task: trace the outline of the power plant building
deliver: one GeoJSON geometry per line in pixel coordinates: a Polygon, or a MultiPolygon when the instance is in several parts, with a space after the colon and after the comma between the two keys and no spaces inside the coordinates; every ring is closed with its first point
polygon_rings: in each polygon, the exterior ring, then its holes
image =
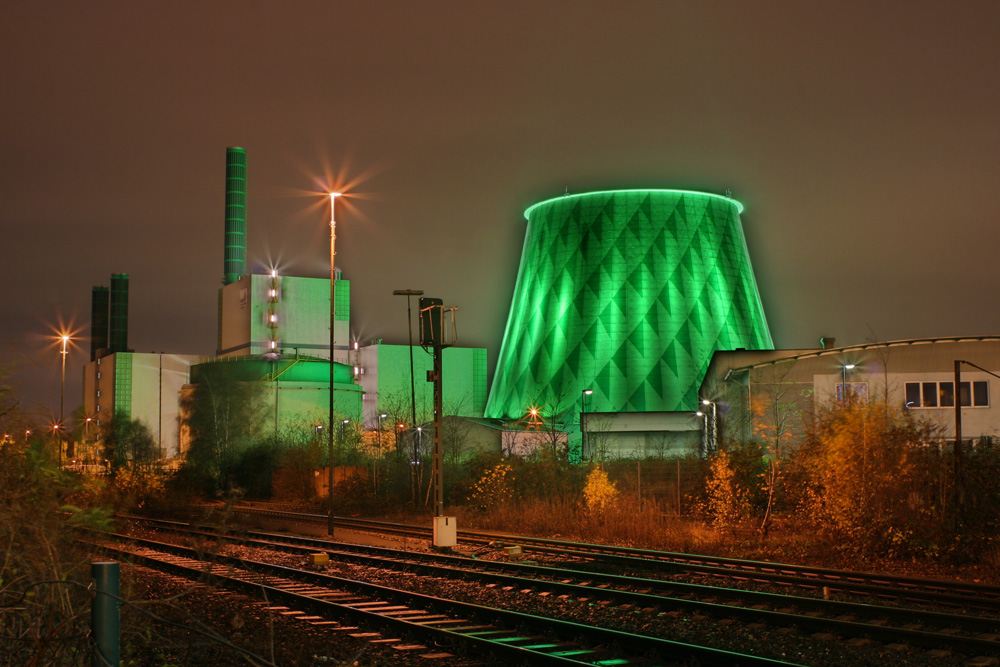
{"type": "MultiPolygon", "coordinates": [[[[330,359],[330,280],[326,278],[283,276],[274,272],[269,275],[254,274],[244,275],[220,289],[220,310],[217,357],[254,356],[279,354],[295,357],[309,356],[330,359]]],[[[349,364],[350,335],[350,281],[337,278],[335,285],[336,326],[335,330],[336,362],[349,364]]]]}
{"type": "MultiPolygon", "coordinates": [[[[378,416],[383,413],[393,419],[401,419],[408,423],[411,419],[410,346],[377,343],[362,347],[358,351],[356,368],[359,382],[364,390],[364,419],[369,428],[377,428],[378,416]]],[[[485,409],[487,393],[487,349],[481,348],[448,347],[442,351],[442,389],[444,414],[448,416],[481,417],[485,409]]],[[[433,354],[414,346],[413,400],[419,424],[433,420],[433,383],[427,381],[427,373],[433,369],[433,354]]]]}
{"type": "Polygon", "coordinates": [[[101,427],[115,417],[140,420],[148,427],[161,458],[176,458],[181,452],[181,438],[179,424],[179,391],[188,383],[191,366],[204,358],[197,355],[154,353],[118,352],[101,356],[85,365],[83,377],[84,410],[95,430],[87,435],[91,441],[100,440],[101,427]]]}
{"type": "Polygon", "coordinates": [[[731,197],[693,191],[650,189],[606,191],[562,196],[535,204],[526,210],[527,231],[508,321],[485,416],[515,418],[535,407],[550,415],[576,416],[579,411],[608,413],[697,411],[698,389],[714,352],[739,348],[768,349],[773,347],[740,222],[741,204],[731,197]]]}

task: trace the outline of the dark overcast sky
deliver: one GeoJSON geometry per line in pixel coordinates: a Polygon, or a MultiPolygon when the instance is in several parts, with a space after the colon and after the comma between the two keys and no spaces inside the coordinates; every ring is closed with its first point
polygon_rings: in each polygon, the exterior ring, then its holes
{"type": "MultiPolygon", "coordinates": [[[[222,274],[224,155],[229,144],[247,148],[249,167],[249,258],[257,269],[275,260],[286,274],[321,276],[328,270],[328,210],[313,196],[331,172],[353,196],[338,212],[338,264],[352,283],[352,329],[360,339],[405,340],[405,305],[391,290],[417,287],[458,307],[462,343],[488,347],[491,367],[498,354],[524,236],[523,209],[541,198],[604,187],[682,187],[731,192],[747,206],[742,221],[773,337],[778,347],[812,347],[822,334],[839,342],[1000,333],[995,303],[1000,132],[1000,2],[544,2],[82,2],[8,3],[1,26],[0,208],[5,291],[1,338],[4,363],[15,365],[26,406],[59,411],[59,354],[42,339],[61,318],[89,336],[90,287],[121,271],[131,275],[131,345],[135,350],[211,354],[216,340],[216,293],[222,274]]],[[[80,403],[80,368],[90,347],[85,339],[68,364],[67,412],[80,403]]]]}

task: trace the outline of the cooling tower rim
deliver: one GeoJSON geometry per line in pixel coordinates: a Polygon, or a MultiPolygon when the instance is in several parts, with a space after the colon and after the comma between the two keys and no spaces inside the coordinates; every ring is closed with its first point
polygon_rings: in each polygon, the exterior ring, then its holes
{"type": "Polygon", "coordinates": [[[539,202],[527,208],[524,212],[525,219],[530,220],[531,213],[536,209],[555,202],[575,198],[599,195],[638,193],[660,193],[686,195],[684,194],[696,195],[718,199],[734,205],[739,216],[744,210],[743,204],[734,198],[723,195],[701,191],[691,190],[673,189],[638,188],[631,189],[602,190],[571,194],[565,194],[539,202]]]}
{"type": "Polygon", "coordinates": [[[230,146],[225,150],[230,151],[235,151],[246,152],[246,149],[242,147],[236,146],[230,146]]]}

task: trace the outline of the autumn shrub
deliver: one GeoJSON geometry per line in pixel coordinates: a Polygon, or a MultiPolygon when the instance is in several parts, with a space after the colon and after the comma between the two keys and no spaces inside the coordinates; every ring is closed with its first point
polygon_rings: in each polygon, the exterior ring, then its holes
{"type": "Polygon", "coordinates": [[[616,485],[610,481],[606,472],[599,467],[594,467],[589,471],[583,491],[583,496],[586,508],[592,513],[600,514],[614,506],[618,499],[619,493],[616,485]]]}
{"type": "Polygon", "coordinates": [[[711,458],[709,472],[706,481],[705,500],[700,508],[710,524],[719,529],[733,529],[748,519],[750,511],[749,491],[738,480],[729,454],[725,451],[720,451],[711,458]]]}
{"type": "Polygon", "coordinates": [[[808,485],[802,503],[803,512],[818,528],[840,538],[841,548],[867,555],[878,553],[893,556],[918,555],[938,555],[946,514],[933,479],[936,467],[929,460],[927,443],[935,441],[933,429],[907,412],[894,410],[884,405],[873,404],[831,408],[821,413],[801,452],[808,485]]]}
{"type": "Polygon", "coordinates": [[[491,468],[485,471],[478,481],[473,484],[470,495],[467,500],[470,508],[482,512],[492,511],[508,503],[513,498],[513,490],[514,478],[512,465],[505,461],[501,461],[491,468]]]}
{"type": "Polygon", "coordinates": [[[91,527],[108,523],[106,513],[67,503],[73,494],[80,494],[79,478],[60,469],[39,450],[0,447],[0,542],[3,546],[0,571],[0,665],[75,665],[90,662],[90,648],[88,631],[90,604],[89,581],[89,556],[75,544],[71,523],[91,527]]]}

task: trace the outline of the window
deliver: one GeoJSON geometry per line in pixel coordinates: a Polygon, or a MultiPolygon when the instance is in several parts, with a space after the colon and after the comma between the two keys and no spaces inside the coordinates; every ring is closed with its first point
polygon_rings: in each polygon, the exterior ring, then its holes
{"type": "MultiPolygon", "coordinates": [[[[955,408],[955,395],[954,382],[906,382],[905,387],[905,400],[907,408],[955,408]]],[[[958,394],[961,405],[967,407],[989,407],[989,383],[986,381],[960,382],[958,394]]]]}
{"type": "Polygon", "coordinates": [[[924,382],[922,385],[922,407],[938,407],[937,392],[937,383],[933,382],[924,382]]]}

